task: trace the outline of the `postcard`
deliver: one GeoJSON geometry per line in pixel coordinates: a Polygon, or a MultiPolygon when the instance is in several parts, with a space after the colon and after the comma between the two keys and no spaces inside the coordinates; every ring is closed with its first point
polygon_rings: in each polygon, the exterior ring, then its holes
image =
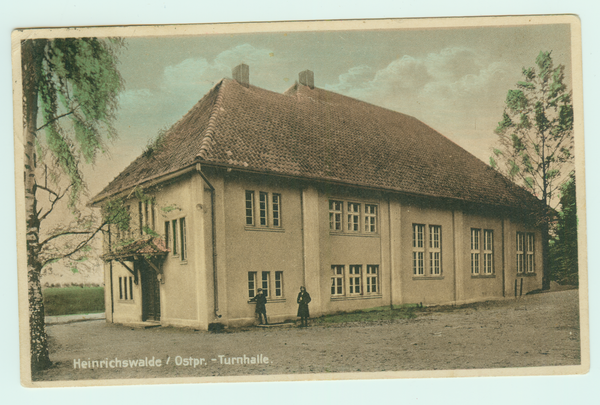
{"type": "Polygon", "coordinates": [[[22,384],[33,387],[222,382],[370,379],[581,374],[589,371],[589,344],[580,21],[574,15],[544,16],[324,21],[38,29],[20,29],[12,32],[21,369],[22,384]]]}

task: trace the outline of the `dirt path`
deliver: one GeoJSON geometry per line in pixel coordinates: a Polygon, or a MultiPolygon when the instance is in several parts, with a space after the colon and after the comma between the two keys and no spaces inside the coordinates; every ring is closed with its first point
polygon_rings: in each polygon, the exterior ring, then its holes
{"type": "Polygon", "coordinates": [[[94,321],[48,326],[52,357],[55,367],[41,374],[39,380],[104,379],[278,374],[453,369],[571,365],[580,364],[580,343],[577,289],[529,296],[514,300],[476,304],[463,308],[439,311],[425,310],[416,319],[366,324],[351,324],[305,328],[251,329],[217,334],[171,328],[135,329],[94,321]],[[110,360],[145,359],[161,359],[161,366],[127,367],[110,368],[110,360]],[[241,357],[246,355],[250,363],[253,357],[262,364],[223,364],[231,357],[241,357]],[[82,368],[84,362],[90,360],[107,361],[108,367],[82,368]],[[198,359],[198,365],[185,366],[184,359],[198,359]]]}

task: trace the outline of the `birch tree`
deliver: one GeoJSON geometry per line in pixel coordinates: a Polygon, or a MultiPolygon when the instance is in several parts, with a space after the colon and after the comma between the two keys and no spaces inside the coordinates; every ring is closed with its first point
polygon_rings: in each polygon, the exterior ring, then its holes
{"type": "MultiPolygon", "coordinates": [[[[573,169],[573,115],[572,96],[565,83],[565,68],[562,64],[555,67],[550,53],[541,51],[537,57],[534,67],[523,68],[522,72],[523,80],[517,82],[516,88],[508,91],[504,113],[495,131],[498,136],[498,146],[493,149],[493,155],[490,159],[490,165],[529,190],[549,207],[555,208],[558,203],[557,193],[573,169]]],[[[551,219],[548,213],[539,220],[543,230],[543,255],[544,261],[543,288],[548,290],[550,282],[548,260],[549,223],[551,219]]]]}
{"type": "Polygon", "coordinates": [[[85,190],[81,169],[82,165],[93,163],[97,153],[106,151],[106,140],[116,136],[114,125],[119,93],[123,88],[123,81],[117,69],[117,51],[124,44],[118,39],[78,38],[28,39],[21,42],[21,60],[23,92],[24,165],[27,253],[27,268],[31,361],[32,374],[50,365],[47,336],[45,331],[43,300],[40,279],[42,268],[50,262],[80,253],[98,233],[120,213],[104,216],[100,223],[78,211],[78,203],[85,190]],[[64,200],[74,217],[71,224],[56,227],[40,238],[42,225],[64,200]],[[62,245],[57,242],[67,239],[62,245]]]}

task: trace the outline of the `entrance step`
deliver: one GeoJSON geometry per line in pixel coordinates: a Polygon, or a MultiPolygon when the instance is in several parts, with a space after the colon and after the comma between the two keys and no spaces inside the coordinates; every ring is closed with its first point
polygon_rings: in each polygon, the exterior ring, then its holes
{"type": "Polygon", "coordinates": [[[123,325],[136,328],[143,329],[147,329],[159,327],[161,326],[160,322],[152,321],[147,321],[143,322],[129,322],[123,325]]]}
{"type": "Polygon", "coordinates": [[[289,322],[282,322],[280,323],[271,323],[266,325],[262,324],[255,325],[256,327],[263,328],[272,328],[291,327],[295,327],[296,325],[295,323],[289,322]]]}

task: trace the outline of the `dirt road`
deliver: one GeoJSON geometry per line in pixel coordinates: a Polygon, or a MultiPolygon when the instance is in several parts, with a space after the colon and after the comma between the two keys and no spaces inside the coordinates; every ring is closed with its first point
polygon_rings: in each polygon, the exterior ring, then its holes
{"type": "Polygon", "coordinates": [[[48,326],[51,348],[51,359],[56,366],[42,373],[37,380],[113,379],[134,378],[323,373],[518,367],[566,365],[580,364],[580,340],[577,289],[522,297],[521,299],[474,304],[463,308],[424,310],[415,319],[365,324],[357,323],[304,328],[250,329],[218,334],[172,328],[136,329],[94,321],[48,326]],[[125,366],[125,359],[139,362],[135,367],[125,366]]]}

